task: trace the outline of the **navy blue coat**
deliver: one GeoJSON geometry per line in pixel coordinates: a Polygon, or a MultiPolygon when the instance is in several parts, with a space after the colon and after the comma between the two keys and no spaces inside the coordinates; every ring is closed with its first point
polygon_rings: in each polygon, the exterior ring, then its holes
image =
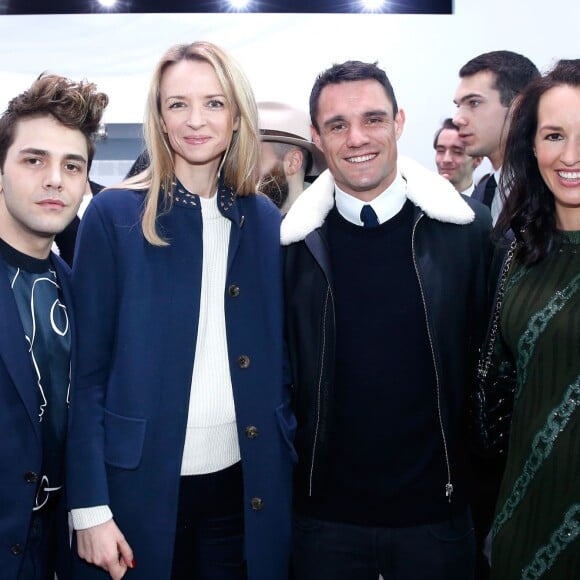
{"type": "MultiPolygon", "coordinates": [[[[169,247],[154,247],[145,240],[140,225],[144,193],[126,190],[103,191],[90,204],[81,223],[73,279],[78,335],[71,402],[68,466],[69,507],[77,508],[109,504],[118,526],[133,549],[137,565],[130,577],[157,580],[170,579],[181,463],[184,444],[199,311],[202,259],[201,207],[177,201],[171,210],[159,219],[159,230],[170,243],[169,247]]],[[[296,457],[292,442],[295,425],[289,409],[289,392],[283,376],[283,316],[279,211],[263,196],[238,197],[226,187],[219,187],[218,208],[231,222],[226,285],[224,293],[228,348],[244,481],[245,523],[245,548],[250,580],[286,579],[289,556],[292,470],[296,457]],[[259,429],[259,436],[251,439],[244,430],[251,424],[259,429]]],[[[75,563],[75,578],[103,578],[102,572],[79,561],[75,563]]]]}
{"type": "MultiPolygon", "coordinates": [[[[3,580],[11,580],[17,578],[28,533],[36,491],[38,475],[42,473],[43,450],[39,416],[39,407],[37,379],[14,295],[9,283],[9,276],[4,262],[0,257],[0,424],[1,432],[0,455],[0,575],[3,580]]],[[[72,302],[69,289],[70,269],[58,256],[53,255],[53,261],[65,303],[69,309],[72,302]]],[[[66,512],[62,510],[59,523],[59,531],[66,533],[66,512]]],[[[59,577],[64,578],[62,570],[59,577]]]]}

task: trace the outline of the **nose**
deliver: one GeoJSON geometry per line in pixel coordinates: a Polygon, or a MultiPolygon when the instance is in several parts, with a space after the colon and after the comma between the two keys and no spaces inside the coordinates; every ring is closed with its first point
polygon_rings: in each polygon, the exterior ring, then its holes
{"type": "Polygon", "coordinates": [[[354,123],[349,126],[347,136],[347,146],[356,148],[360,147],[368,143],[369,139],[366,131],[364,125],[358,123],[354,123]]]}
{"type": "Polygon", "coordinates": [[[447,148],[444,152],[443,157],[443,162],[448,163],[452,163],[453,159],[453,157],[451,151],[448,149],[447,148]]]}
{"type": "Polygon", "coordinates": [[[566,166],[571,167],[576,164],[580,163],[580,137],[575,139],[571,138],[565,141],[561,156],[561,160],[566,166]]]}
{"type": "Polygon", "coordinates": [[[467,122],[463,114],[462,113],[460,108],[458,108],[453,118],[453,123],[458,126],[462,127],[466,126],[467,122]]]}
{"type": "Polygon", "coordinates": [[[202,106],[200,106],[191,105],[190,114],[188,120],[188,125],[193,129],[197,129],[205,125],[205,118],[202,106]]]}
{"type": "Polygon", "coordinates": [[[44,186],[47,190],[52,190],[61,191],[63,186],[63,170],[60,164],[56,162],[50,163],[47,166],[45,175],[44,186]]]}

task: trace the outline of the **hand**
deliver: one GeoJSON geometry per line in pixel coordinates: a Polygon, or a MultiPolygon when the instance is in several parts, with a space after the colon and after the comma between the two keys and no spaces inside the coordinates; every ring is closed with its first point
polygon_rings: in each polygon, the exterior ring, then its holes
{"type": "Polygon", "coordinates": [[[92,564],[102,568],[107,571],[113,580],[118,580],[122,579],[128,568],[135,568],[132,550],[112,518],[103,524],[77,531],[77,544],[79,557],[92,564]]]}

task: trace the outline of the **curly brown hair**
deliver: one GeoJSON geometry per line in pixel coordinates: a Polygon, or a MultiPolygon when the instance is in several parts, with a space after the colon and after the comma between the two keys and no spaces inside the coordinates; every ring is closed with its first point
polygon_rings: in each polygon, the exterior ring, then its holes
{"type": "Polygon", "coordinates": [[[79,130],[85,136],[88,152],[88,166],[89,170],[95,152],[94,137],[100,123],[104,111],[109,101],[108,97],[105,93],[97,92],[95,84],[85,81],[75,82],[61,76],[52,74],[43,74],[25,91],[12,99],[9,103],[6,110],[0,118],[0,168],[3,168],[7,153],[14,140],[18,121],[24,118],[47,116],[51,116],[66,127],[79,130]]]}

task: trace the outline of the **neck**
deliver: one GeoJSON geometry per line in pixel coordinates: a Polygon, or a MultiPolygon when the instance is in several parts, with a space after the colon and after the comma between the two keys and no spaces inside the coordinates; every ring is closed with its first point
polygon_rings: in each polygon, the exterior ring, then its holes
{"type": "Polygon", "coordinates": [[[493,168],[494,172],[498,170],[502,167],[503,163],[503,151],[501,150],[497,150],[488,156],[489,161],[490,161],[493,168]]]}
{"type": "Polygon", "coordinates": [[[567,231],[580,231],[580,209],[576,208],[574,210],[570,210],[567,208],[564,210],[558,207],[556,209],[556,222],[558,230],[567,231]]]}
{"type": "Polygon", "coordinates": [[[286,200],[281,208],[281,212],[283,215],[287,213],[291,206],[296,200],[300,194],[304,191],[304,184],[303,179],[297,181],[287,178],[289,188],[288,195],[286,200]]]}
{"type": "Polygon", "coordinates": [[[8,245],[22,253],[33,258],[43,260],[47,259],[50,253],[54,239],[54,235],[48,238],[28,238],[24,236],[12,237],[9,232],[3,232],[2,238],[8,245]]]}
{"type": "Polygon", "coordinates": [[[219,160],[202,165],[192,165],[188,163],[176,163],[175,172],[177,177],[186,189],[190,192],[206,198],[212,197],[217,189],[219,160]]]}
{"type": "Polygon", "coordinates": [[[456,190],[460,193],[468,189],[472,184],[472,180],[467,180],[455,185],[456,190]]]}
{"type": "Polygon", "coordinates": [[[0,211],[0,230],[2,239],[10,246],[22,253],[37,259],[45,259],[49,256],[55,235],[48,235],[44,236],[33,232],[18,230],[15,229],[14,225],[11,221],[6,219],[5,211],[0,211]]]}

